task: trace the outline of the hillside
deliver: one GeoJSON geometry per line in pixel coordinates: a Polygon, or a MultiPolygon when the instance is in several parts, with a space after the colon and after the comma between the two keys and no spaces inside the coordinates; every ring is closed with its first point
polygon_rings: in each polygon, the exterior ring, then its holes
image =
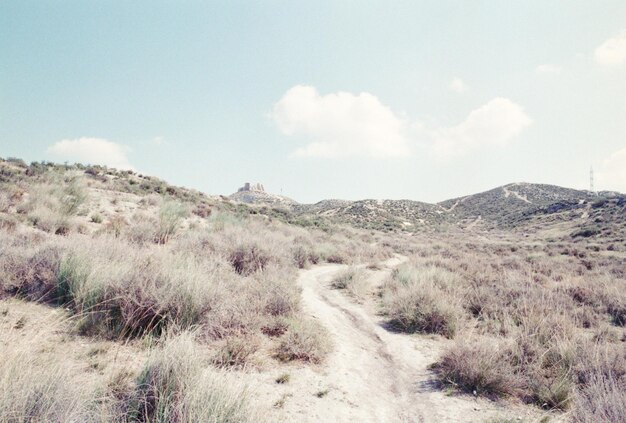
{"type": "Polygon", "coordinates": [[[502,224],[514,224],[521,215],[530,213],[554,204],[560,204],[583,205],[600,197],[605,197],[614,193],[594,193],[555,186],[542,184],[516,183],[502,186],[488,191],[459,198],[448,200],[438,203],[456,218],[476,218],[480,216],[486,220],[502,224]]]}
{"type": "Polygon", "coordinates": [[[446,231],[451,230],[515,230],[535,232],[557,232],[561,238],[582,233],[593,239],[599,239],[615,244],[617,248],[623,248],[626,235],[626,212],[624,206],[626,195],[614,192],[604,192],[594,193],[544,184],[514,183],[483,192],[432,204],[409,200],[324,200],[314,204],[300,204],[292,200],[270,194],[262,190],[244,190],[230,196],[233,200],[255,205],[258,212],[270,215],[278,215],[292,223],[323,226],[328,223],[346,224],[357,228],[396,232],[446,231]]]}
{"type": "Polygon", "coordinates": [[[312,206],[272,199],[259,184],[244,186],[238,195],[255,197],[249,203],[174,186],[154,177],[97,166],[32,163],[0,159],[0,339],[1,421],[162,422],[230,421],[235,422],[401,421],[412,422],[574,422],[619,421],[626,413],[626,197],[615,193],[597,195],[545,185],[511,185],[436,205],[405,200],[322,201],[312,206]]]}

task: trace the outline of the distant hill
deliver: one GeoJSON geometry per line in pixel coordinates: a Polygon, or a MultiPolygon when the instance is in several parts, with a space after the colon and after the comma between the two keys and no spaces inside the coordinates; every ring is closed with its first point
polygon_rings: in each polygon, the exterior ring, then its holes
{"type": "Polygon", "coordinates": [[[325,200],[312,205],[298,205],[293,208],[295,212],[301,214],[314,214],[344,223],[371,229],[402,229],[411,230],[428,225],[443,223],[447,218],[438,205],[409,200],[377,200],[369,199],[355,201],[335,200],[325,200]]]}
{"type": "Polygon", "coordinates": [[[480,217],[484,220],[500,223],[506,223],[526,212],[559,202],[578,204],[595,199],[597,195],[588,191],[584,191],[543,184],[519,183],[512,183],[483,192],[441,202],[438,204],[454,217],[463,219],[480,217]]]}
{"type": "Polygon", "coordinates": [[[623,207],[624,194],[606,191],[597,193],[545,184],[512,183],[483,192],[444,201],[434,204],[410,200],[375,200],[371,199],[354,201],[331,199],[312,204],[301,204],[289,198],[267,193],[261,184],[247,184],[228,198],[245,203],[278,208],[297,217],[323,219],[333,222],[347,224],[362,228],[395,231],[444,230],[455,227],[463,229],[492,229],[525,228],[551,225],[568,220],[573,226],[597,215],[603,215],[602,219],[617,223],[613,228],[620,228],[619,222],[626,219],[626,212],[623,207]]]}
{"type": "Polygon", "coordinates": [[[476,219],[480,217],[483,221],[490,222],[499,226],[506,225],[515,225],[530,215],[547,212],[554,213],[565,209],[569,210],[585,208],[590,203],[602,198],[609,198],[619,196],[619,193],[611,192],[594,193],[589,191],[579,190],[544,184],[520,183],[513,183],[487,191],[463,197],[447,200],[439,203],[455,220],[462,219],[476,219]]]}

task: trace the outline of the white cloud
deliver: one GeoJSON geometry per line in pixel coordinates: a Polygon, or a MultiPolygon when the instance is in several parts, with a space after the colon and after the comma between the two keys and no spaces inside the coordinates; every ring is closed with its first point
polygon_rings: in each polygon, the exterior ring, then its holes
{"type": "Polygon", "coordinates": [[[506,144],[522,132],[524,128],[531,124],[531,120],[526,114],[521,106],[505,98],[496,98],[471,112],[463,122],[456,126],[448,128],[440,128],[430,131],[433,140],[432,153],[437,156],[442,157],[460,155],[480,147],[501,146],[506,144]]]}
{"type": "Polygon", "coordinates": [[[614,190],[626,193],[626,147],[614,153],[606,159],[603,162],[596,175],[596,188],[600,190],[614,190]]]}
{"type": "Polygon", "coordinates": [[[561,66],[553,64],[540,64],[542,65],[538,65],[535,69],[536,73],[541,74],[552,74],[556,75],[560,74],[562,70],[561,66]]]}
{"type": "Polygon", "coordinates": [[[626,64],[626,30],[622,30],[619,34],[614,37],[608,39],[595,49],[595,59],[598,64],[606,66],[626,64]]]}
{"type": "Polygon", "coordinates": [[[469,87],[467,85],[463,80],[457,77],[453,78],[453,79],[449,85],[449,89],[459,94],[464,92],[468,90],[469,87]]]}
{"type": "Polygon", "coordinates": [[[271,116],[280,131],[287,136],[302,136],[308,141],[307,145],[294,151],[293,156],[332,158],[353,156],[386,157],[404,157],[410,155],[413,145],[420,143],[428,146],[432,155],[439,157],[458,156],[477,149],[505,145],[518,135],[532,122],[521,106],[505,98],[495,98],[472,112],[458,125],[451,127],[436,126],[431,128],[420,122],[411,122],[396,115],[373,95],[368,93],[354,94],[343,92],[321,95],[312,86],[294,86],[274,105],[271,116]]]}
{"type": "Polygon", "coordinates": [[[334,158],[359,155],[373,157],[404,157],[410,154],[409,140],[406,134],[408,123],[379,101],[378,97],[365,92],[357,95],[346,92],[342,92],[320,95],[314,87],[301,85],[290,88],[274,106],[271,116],[281,132],[286,135],[304,137],[309,143],[304,147],[297,149],[293,156],[334,158]]]}
{"type": "Polygon", "coordinates": [[[130,150],[128,147],[100,138],[81,137],[81,138],[71,140],[67,139],[58,142],[49,147],[47,151],[58,160],[82,163],[85,164],[95,164],[104,165],[119,169],[133,169],[128,159],[127,155],[130,150]]]}

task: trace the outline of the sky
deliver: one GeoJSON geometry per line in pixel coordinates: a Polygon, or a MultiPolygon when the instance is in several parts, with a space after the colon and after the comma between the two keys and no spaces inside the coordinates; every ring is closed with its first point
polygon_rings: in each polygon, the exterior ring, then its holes
{"type": "Polygon", "coordinates": [[[626,1],[620,0],[443,1],[287,0],[174,1],[0,0],[0,157],[19,157],[29,161],[81,162],[130,169],[211,194],[230,194],[245,182],[262,182],[267,190],[309,203],[329,198],[354,199],[374,198],[409,199],[432,202],[478,192],[513,182],[537,182],[588,190],[591,165],[595,171],[595,189],[626,191],[626,1]]]}

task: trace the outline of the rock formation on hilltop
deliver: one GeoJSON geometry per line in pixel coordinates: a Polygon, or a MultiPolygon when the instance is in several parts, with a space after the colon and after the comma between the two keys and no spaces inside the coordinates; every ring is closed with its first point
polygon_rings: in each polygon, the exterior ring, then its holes
{"type": "Polygon", "coordinates": [[[229,196],[230,199],[250,204],[284,205],[289,207],[297,203],[293,200],[283,196],[273,194],[265,191],[263,184],[246,182],[243,186],[238,189],[237,192],[229,196]]]}
{"type": "Polygon", "coordinates": [[[249,192],[253,191],[258,192],[265,192],[264,186],[260,183],[256,183],[252,184],[248,182],[246,182],[243,187],[239,188],[237,192],[249,192]]]}

